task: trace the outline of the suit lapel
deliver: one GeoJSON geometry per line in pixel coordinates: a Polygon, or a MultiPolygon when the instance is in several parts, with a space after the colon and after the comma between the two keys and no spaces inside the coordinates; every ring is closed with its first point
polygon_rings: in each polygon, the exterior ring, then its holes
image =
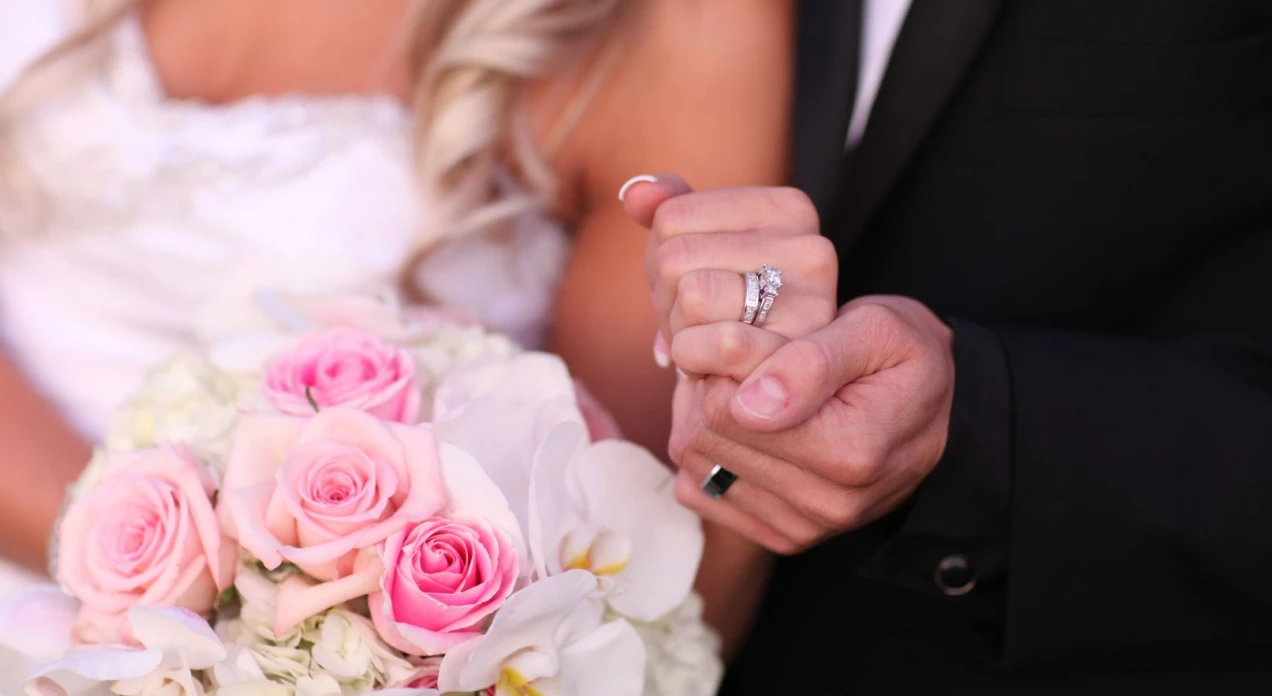
{"type": "MultiPolygon", "coordinates": [[[[1000,10],[1004,0],[913,0],[877,96],[864,136],[855,153],[842,162],[844,171],[839,200],[836,204],[836,232],[841,253],[855,242],[872,215],[895,183],[957,88],[980,48],[1000,10]]],[[[825,147],[830,148],[835,141],[827,140],[825,147]]]]}
{"type": "Polygon", "coordinates": [[[830,210],[838,181],[844,144],[856,92],[861,19],[861,0],[803,0],[799,5],[797,52],[796,95],[792,127],[792,177],[794,185],[806,192],[824,215],[830,210]]]}

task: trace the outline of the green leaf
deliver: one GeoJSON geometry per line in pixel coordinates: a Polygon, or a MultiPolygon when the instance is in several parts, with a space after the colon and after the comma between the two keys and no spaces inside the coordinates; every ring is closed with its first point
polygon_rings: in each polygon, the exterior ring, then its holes
{"type": "Polygon", "coordinates": [[[219,611],[238,602],[238,594],[235,587],[231,585],[221,592],[217,597],[214,606],[219,611]]]}

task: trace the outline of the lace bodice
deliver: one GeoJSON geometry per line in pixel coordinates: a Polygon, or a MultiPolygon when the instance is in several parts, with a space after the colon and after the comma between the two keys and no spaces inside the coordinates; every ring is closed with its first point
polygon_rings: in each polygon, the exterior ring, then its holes
{"type": "MultiPolygon", "coordinates": [[[[436,201],[423,200],[413,176],[410,115],[389,97],[269,97],[220,106],[165,99],[137,21],[127,20],[112,32],[104,49],[66,67],[75,71],[75,81],[24,99],[0,150],[0,334],[8,352],[89,437],[99,435],[112,408],[136,385],[144,368],[205,336],[239,328],[252,319],[252,296],[263,287],[299,291],[367,290],[399,283],[409,261],[444,236],[436,201]]],[[[547,219],[521,220],[510,240],[459,239],[444,246],[413,271],[431,297],[457,305],[527,344],[538,342],[566,253],[564,233],[547,219]]],[[[70,0],[0,0],[0,93],[8,89],[26,64],[75,27],[70,0]]]]}

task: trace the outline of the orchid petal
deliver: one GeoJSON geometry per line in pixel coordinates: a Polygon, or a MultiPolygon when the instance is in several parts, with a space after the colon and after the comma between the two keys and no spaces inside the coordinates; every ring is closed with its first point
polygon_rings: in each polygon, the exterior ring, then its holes
{"type": "MultiPolygon", "coordinates": [[[[518,653],[534,651],[550,655],[557,652],[557,640],[562,634],[585,633],[589,624],[600,625],[600,612],[586,599],[597,589],[594,575],[585,571],[571,571],[560,575],[545,578],[512,595],[497,614],[484,637],[457,647],[445,656],[442,662],[438,685],[442,692],[481,690],[496,682],[506,661],[518,653]]],[[[542,675],[525,675],[532,679],[542,675]]]]}
{"type": "Polygon", "coordinates": [[[584,448],[571,464],[570,478],[578,482],[585,498],[588,520],[631,541],[630,559],[620,574],[622,591],[609,598],[609,604],[615,611],[642,621],[653,621],[676,608],[685,600],[691,590],[702,554],[704,540],[700,520],[694,513],[678,503],[672,494],[674,475],[649,452],[631,443],[618,441],[603,441],[584,448]]]}
{"type": "Polygon", "coordinates": [[[582,423],[583,418],[574,400],[573,383],[561,359],[545,354],[527,353],[508,360],[484,361],[456,369],[445,377],[436,391],[434,427],[439,440],[456,445],[474,457],[505,494],[512,511],[524,529],[528,517],[527,492],[533,454],[553,427],[567,421],[582,423]]]}
{"type": "Polygon", "coordinates": [[[45,678],[62,687],[70,695],[91,689],[96,683],[139,678],[154,672],[164,660],[162,650],[152,649],[140,650],[126,646],[107,644],[72,650],[58,660],[44,665],[27,677],[31,680],[45,678]]]}
{"type": "Polygon", "coordinates": [[[563,696],[590,696],[603,693],[609,696],[639,696],[643,693],[646,655],[641,637],[630,624],[621,619],[603,625],[577,641],[561,649],[559,672],[563,696]]]}
{"type": "Polygon", "coordinates": [[[535,455],[532,478],[529,485],[530,505],[528,524],[530,549],[539,578],[562,571],[562,562],[559,555],[562,540],[578,520],[572,513],[565,484],[570,463],[587,440],[584,427],[577,423],[562,423],[551,431],[535,455]]]}
{"type": "Polygon", "coordinates": [[[225,659],[227,653],[221,641],[205,620],[189,610],[173,607],[152,607],[137,605],[127,612],[133,636],[147,649],[158,650],[164,655],[165,668],[176,670],[183,667],[196,670],[206,669],[225,659]]]}
{"type": "Polygon", "coordinates": [[[78,600],[66,594],[55,585],[45,583],[26,586],[15,591],[0,601],[0,645],[15,651],[28,658],[39,661],[52,660],[66,653],[71,647],[74,628],[80,604],[78,600]]]}

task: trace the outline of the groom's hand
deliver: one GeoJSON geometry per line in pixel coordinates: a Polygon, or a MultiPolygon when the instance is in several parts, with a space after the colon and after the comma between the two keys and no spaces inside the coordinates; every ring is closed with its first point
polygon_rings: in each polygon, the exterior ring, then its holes
{"type": "Polygon", "coordinates": [[[698,346],[677,345],[676,356],[695,371],[711,361],[713,376],[698,382],[692,404],[681,403],[671,439],[671,455],[681,468],[676,485],[679,499],[705,516],[729,525],[779,553],[795,553],[886,514],[907,499],[940,460],[947,440],[954,385],[953,332],[922,304],[906,297],[863,297],[844,306],[830,326],[798,339],[745,342],[722,370],[712,333],[729,334],[738,331],[732,325],[718,324],[697,335],[698,346]],[[698,487],[715,463],[739,476],[720,500],[710,500],[698,487]]]}

